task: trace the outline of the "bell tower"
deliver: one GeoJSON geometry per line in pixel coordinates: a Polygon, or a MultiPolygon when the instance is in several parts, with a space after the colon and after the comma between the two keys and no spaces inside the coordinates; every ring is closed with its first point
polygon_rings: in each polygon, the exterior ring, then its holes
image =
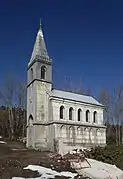
{"type": "Polygon", "coordinates": [[[41,22],[40,25],[35,42],[32,54],[30,60],[28,64],[27,77],[27,147],[31,147],[35,148],[35,143],[40,139],[41,139],[43,144],[45,141],[46,143],[45,138],[47,138],[46,134],[46,130],[44,130],[43,125],[50,120],[49,117],[49,95],[52,89],[52,61],[49,56],[47,50],[43,34],[41,22]],[[30,122],[32,126],[30,128],[30,122]],[[41,130],[42,134],[40,132],[41,130]]]}
{"type": "Polygon", "coordinates": [[[32,55],[30,61],[28,65],[28,84],[32,83],[32,81],[37,80],[49,83],[52,83],[52,61],[49,56],[47,51],[42,30],[42,27],[40,23],[40,27],[38,31],[36,39],[33,50],[32,55]]]}

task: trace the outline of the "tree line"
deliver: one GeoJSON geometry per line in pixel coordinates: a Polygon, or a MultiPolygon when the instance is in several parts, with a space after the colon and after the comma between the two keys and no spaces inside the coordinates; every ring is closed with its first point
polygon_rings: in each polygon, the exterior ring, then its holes
{"type": "Polygon", "coordinates": [[[22,82],[21,82],[13,76],[10,76],[5,78],[4,82],[1,87],[0,92],[0,105],[1,103],[0,112],[0,135],[11,140],[13,140],[24,137],[26,133],[26,85],[22,82]]]}
{"type": "Polygon", "coordinates": [[[112,92],[110,92],[106,89],[102,90],[99,97],[101,103],[104,104],[105,108],[104,113],[104,122],[107,126],[107,142],[111,141],[115,143],[116,145],[120,145],[122,143],[123,135],[122,133],[123,129],[123,86],[121,85],[116,88],[113,89],[112,92]]]}

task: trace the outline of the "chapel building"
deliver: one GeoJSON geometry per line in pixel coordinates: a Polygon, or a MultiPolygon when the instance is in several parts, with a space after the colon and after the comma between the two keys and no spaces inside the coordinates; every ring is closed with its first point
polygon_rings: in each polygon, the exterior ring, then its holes
{"type": "Polygon", "coordinates": [[[48,54],[42,30],[41,24],[37,34],[37,35],[33,50],[32,55],[28,64],[27,91],[27,147],[29,148],[40,149],[46,151],[56,151],[60,153],[65,153],[73,149],[78,148],[98,146],[106,146],[106,127],[103,122],[103,114],[104,106],[91,96],[83,95],[78,94],[61,90],[53,89],[52,72],[52,61],[48,54]]]}

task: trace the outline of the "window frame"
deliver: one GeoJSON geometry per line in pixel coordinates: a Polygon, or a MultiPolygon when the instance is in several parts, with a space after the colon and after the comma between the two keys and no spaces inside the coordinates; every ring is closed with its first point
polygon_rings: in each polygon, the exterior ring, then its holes
{"type": "Polygon", "coordinates": [[[64,111],[65,109],[63,105],[59,107],[61,108],[59,109],[60,113],[59,115],[60,119],[64,119],[64,111]]]}
{"type": "Polygon", "coordinates": [[[41,68],[41,79],[44,80],[45,80],[46,76],[46,66],[43,65],[41,68]]]}
{"type": "Polygon", "coordinates": [[[81,120],[82,115],[81,117],[82,114],[82,111],[80,107],[78,110],[78,117],[77,115],[78,119],[78,122],[82,121],[81,120]]]}
{"type": "Polygon", "coordinates": [[[89,122],[90,120],[90,111],[88,110],[86,110],[86,122],[89,122]]]}
{"type": "Polygon", "coordinates": [[[97,111],[94,111],[93,114],[93,123],[97,123],[97,111]]]}
{"type": "Polygon", "coordinates": [[[69,110],[69,120],[73,120],[73,107],[70,107],[69,110]]]}
{"type": "Polygon", "coordinates": [[[33,76],[33,68],[30,69],[30,74],[31,78],[30,76],[31,80],[32,81],[34,77],[33,76]]]}

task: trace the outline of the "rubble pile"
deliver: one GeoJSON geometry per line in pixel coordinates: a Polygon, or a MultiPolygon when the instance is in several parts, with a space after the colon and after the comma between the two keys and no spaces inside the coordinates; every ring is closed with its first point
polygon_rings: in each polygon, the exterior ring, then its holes
{"type": "MultiPolygon", "coordinates": [[[[77,174],[76,168],[73,167],[73,164],[74,162],[77,163],[83,162],[83,164],[86,159],[85,158],[84,152],[80,150],[81,151],[75,150],[74,150],[68,153],[63,156],[59,154],[55,153],[56,154],[49,154],[49,157],[52,161],[51,168],[59,172],[63,171],[67,171],[75,173],[76,172],[77,174]]],[[[86,177],[82,177],[82,179],[84,178],[88,178],[86,177]]],[[[77,178],[79,176],[78,174],[77,178]]],[[[89,164],[88,165],[89,167],[89,164]]]]}
{"type": "MultiPolygon", "coordinates": [[[[75,171],[71,166],[70,162],[67,157],[65,157],[59,154],[55,153],[56,154],[50,154],[49,156],[52,162],[51,167],[51,169],[53,169],[59,172],[64,171],[75,172],[75,171]]],[[[68,153],[67,155],[69,155],[68,153]]]]}

